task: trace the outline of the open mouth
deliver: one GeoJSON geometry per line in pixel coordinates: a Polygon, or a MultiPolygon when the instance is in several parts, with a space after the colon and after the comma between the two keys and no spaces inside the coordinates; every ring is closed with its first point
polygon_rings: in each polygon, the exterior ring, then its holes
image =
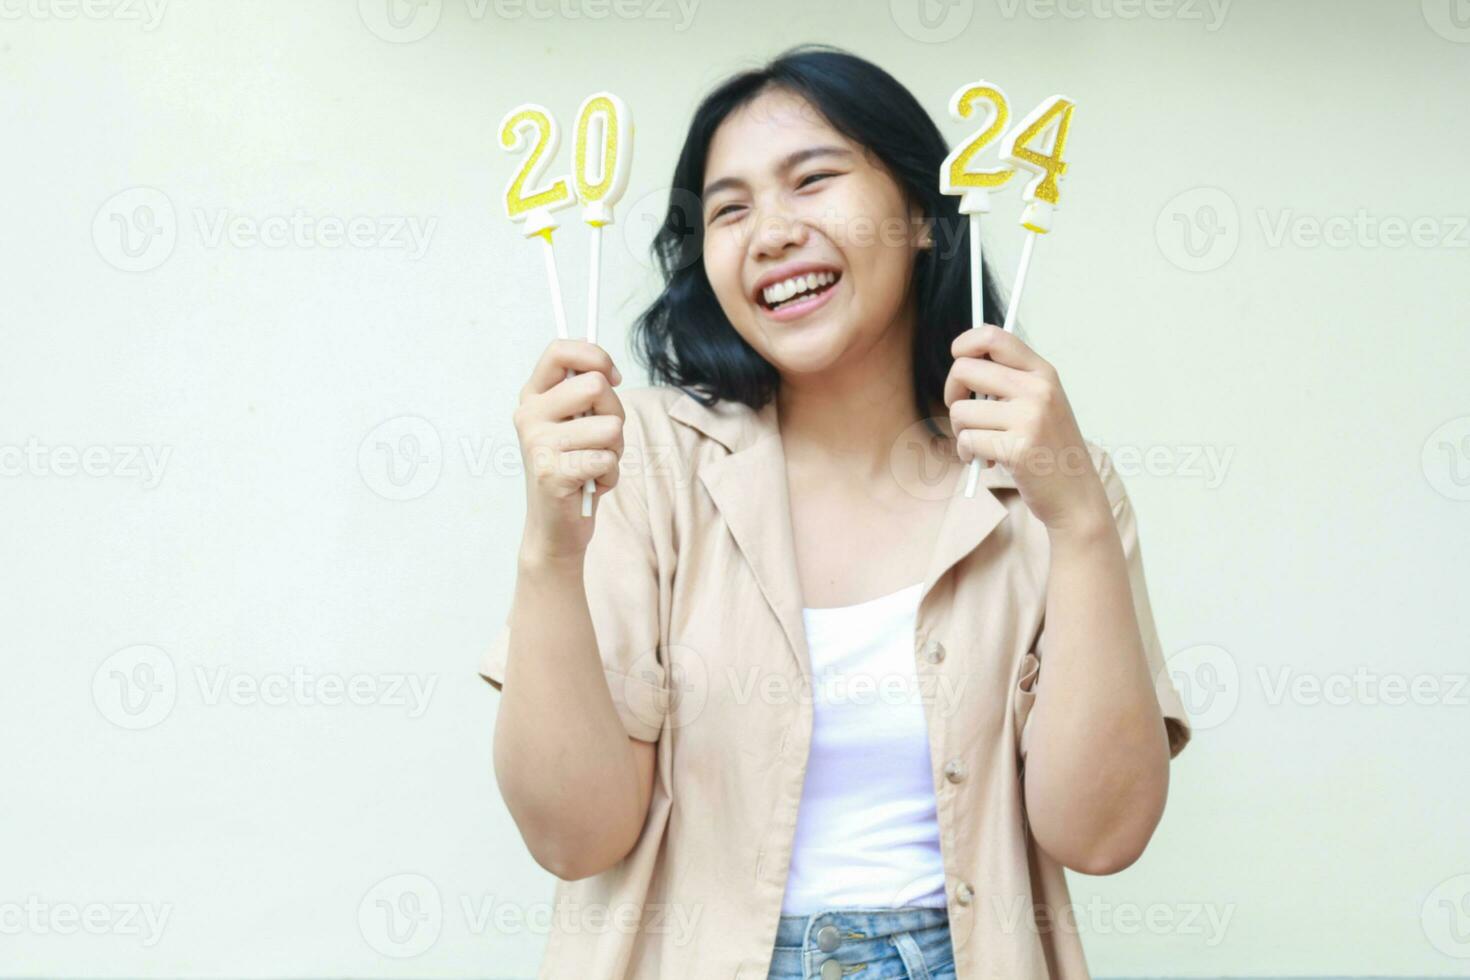
{"type": "Polygon", "coordinates": [[[769,285],[758,291],[757,302],[763,309],[773,313],[788,309],[793,310],[810,305],[817,305],[813,302],[828,293],[841,280],[842,274],[836,270],[816,270],[789,277],[779,282],[769,285]]]}

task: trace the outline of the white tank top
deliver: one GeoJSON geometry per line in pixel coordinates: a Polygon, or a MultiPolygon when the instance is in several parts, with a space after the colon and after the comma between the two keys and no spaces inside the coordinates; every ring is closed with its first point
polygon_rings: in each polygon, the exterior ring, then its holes
{"type": "Polygon", "coordinates": [[[813,731],[782,915],[808,915],[834,907],[946,906],[946,896],[926,717],[916,674],[914,642],[917,611],[923,582],[853,606],[803,610],[813,676],[813,731]]]}

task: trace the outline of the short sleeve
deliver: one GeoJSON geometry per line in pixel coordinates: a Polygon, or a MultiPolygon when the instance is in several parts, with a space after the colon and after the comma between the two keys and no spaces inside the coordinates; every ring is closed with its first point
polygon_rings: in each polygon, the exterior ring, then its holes
{"type": "MultiPolygon", "coordinates": [[[[1125,554],[1133,603],[1150,674],[1166,728],[1171,759],[1179,754],[1191,739],[1191,728],[1182,700],[1169,675],[1148,594],[1135,514],[1123,483],[1107,453],[1094,447],[1094,460],[1107,495],[1125,554]]],[[[1034,703],[1044,658],[1045,628],[1037,638],[1036,648],[1023,659],[1015,693],[1015,721],[1020,754],[1024,761],[1028,746],[1030,710],[1034,703]]]]}
{"type": "MultiPolygon", "coordinates": [[[[609,691],[618,714],[629,736],[645,741],[657,741],[667,715],[669,701],[660,638],[660,599],[657,555],[647,504],[647,478],[641,428],[625,395],[625,445],[618,484],[595,502],[594,531],[585,556],[584,580],[588,604],[609,691]]],[[[503,686],[511,639],[507,621],[481,657],[479,672],[498,692],[503,686]]],[[[522,650],[516,656],[535,657],[535,650],[522,650]]]]}

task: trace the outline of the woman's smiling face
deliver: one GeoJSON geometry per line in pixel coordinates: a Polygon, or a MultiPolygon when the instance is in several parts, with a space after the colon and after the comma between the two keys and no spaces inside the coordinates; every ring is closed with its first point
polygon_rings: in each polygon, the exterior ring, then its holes
{"type": "Polygon", "coordinates": [[[705,271],[720,305],[737,332],[782,374],[822,372],[850,351],[860,354],[875,346],[913,310],[909,286],[921,226],[919,210],[908,205],[901,187],[871,154],[835,129],[801,95],[770,88],[723,120],[711,141],[706,164],[703,204],[705,271]]]}

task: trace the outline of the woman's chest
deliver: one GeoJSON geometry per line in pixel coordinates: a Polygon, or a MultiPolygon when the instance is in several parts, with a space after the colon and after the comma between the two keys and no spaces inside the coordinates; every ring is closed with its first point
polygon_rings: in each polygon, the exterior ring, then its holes
{"type": "Polygon", "coordinates": [[[891,593],[922,580],[945,514],[945,501],[896,496],[879,497],[859,487],[803,487],[793,484],[790,497],[793,549],[804,606],[819,608],[846,606],[891,593]]]}
{"type": "MultiPolygon", "coordinates": [[[[906,519],[825,506],[819,498],[793,499],[787,529],[784,514],[746,515],[733,493],[722,511],[710,501],[690,501],[697,512],[680,513],[663,567],[667,575],[660,627],[660,654],[668,670],[670,721],[678,759],[704,764],[723,759],[726,788],[734,793],[744,766],[763,779],[777,778],[783,758],[801,768],[813,729],[813,703],[821,697],[823,651],[811,649],[806,612],[837,611],[839,632],[853,627],[839,609],[916,586],[913,613],[885,649],[887,668],[856,672],[887,677],[904,704],[918,703],[941,744],[984,744],[993,739],[1022,659],[1034,642],[1044,608],[1044,559],[1020,533],[1022,523],[1003,519],[970,550],[934,579],[925,576],[939,566],[941,526],[957,538],[979,534],[968,527],[943,526],[935,512],[916,506],[906,519]]],[[[859,693],[881,700],[894,693],[880,686],[859,693]]]]}

